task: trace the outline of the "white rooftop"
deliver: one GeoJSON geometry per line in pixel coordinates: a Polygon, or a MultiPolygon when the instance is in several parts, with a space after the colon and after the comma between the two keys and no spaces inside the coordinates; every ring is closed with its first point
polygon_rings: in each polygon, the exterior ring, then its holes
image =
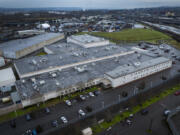
{"type": "Polygon", "coordinates": [[[0,87],[7,85],[9,84],[7,83],[11,83],[16,80],[13,72],[12,68],[8,68],[6,69],[0,70],[0,87]]]}
{"type": "Polygon", "coordinates": [[[93,47],[108,45],[109,45],[109,40],[107,40],[103,38],[93,36],[86,34],[82,35],[73,35],[67,38],[67,42],[69,43],[69,42],[77,44],[82,46],[86,48],[93,47]]]}

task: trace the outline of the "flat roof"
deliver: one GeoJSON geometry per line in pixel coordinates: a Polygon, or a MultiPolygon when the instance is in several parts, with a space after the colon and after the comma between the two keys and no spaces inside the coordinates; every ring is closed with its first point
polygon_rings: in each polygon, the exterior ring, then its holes
{"type": "Polygon", "coordinates": [[[21,39],[14,40],[3,43],[0,44],[0,50],[5,51],[11,51],[15,52],[23,49],[34,45],[40,43],[51,39],[56,37],[64,35],[61,33],[45,33],[45,34],[34,36],[29,38],[21,39]]]}
{"type": "Polygon", "coordinates": [[[99,78],[103,78],[105,73],[110,71],[114,69],[120,65],[131,63],[134,61],[142,61],[140,62],[146,61],[153,58],[145,55],[139,59],[138,58],[138,54],[134,53],[128,55],[116,58],[109,59],[91,63],[71,68],[64,69],[60,71],[58,70],[57,70],[52,73],[56,73],[57,76],[55,78],[51,77],[51,73],[44,73],[40,75],[36,75],[31,77],[24,78],[18,81],[16,81],[16,84],[17,90],[20,95],[21,99],[23,99],[35,97],[38,95],[40,96],[45,93],[53,91],[60,91],[66,88],[68,88],[77,85],[83,84],[91,80],[99,78]],[[38,85],[38,91],[33,89],[31,78],[35,78],[38,85]],[[78,72],[77,68],[79,68],[77,67],[84,68],[84,72],[78,72]],[[44,80],[46,84],[40,85],[40,81],[41,81],[44,80]],[[22,80],[26,80],[24,84],[22,80]],[[57,82],[60,85],[56,85],[57,82]]]}
{"type": "Polygon", "coordinates": [[[68,43],[58,43],[46,47],[55,52],[55,54],[40,56],[35,56],[16,60],[14,64],[20,75],[21,74],[22,75],[27,73],[36,72],[43,70],[49,69],[53,67],[61,66],[69,64],[71,64],[84,61],[91,59],[103,57],[112,55],[125,52],[128,52],[128,49],[112,44],[112,45],[96,47],[88,48],[84,48],[80,46],[74,44],[68,43]],[[32,64],[32,61],[36,61],[37,64],[32,64]],[[47,62],[40,62],[44,59],[47,62]]]}
{"type": "Polygon", "coordinates": [[[124,76],[131,73],[135,72],[139,70],[145,69],[145,68],[149,67],[165,62],[169,61],[169,59],[162,57],[158,57],[160,58],[157,58],[149,60],[142,62],[139,61],[130,63],[131,64],[127,64],[120,66],[119,66],[113,70],[109,72],[105,73],[112,78],[117,78],[121,76],[124,76]]]}
{"type": "Polygon", "coordinates": [[[107,41],[109,41],[103,38],[93,36],[86,34],[83,35],[73,35],[68,38],[71,38],[75,40],[84,44],[96,42],[107,41]]]}
{"type": "Polygon", "coordinates": [[[0,85],[1,87],[1,83],[6,82],[8,82],[10,80],[16,80],[13,72],[12,68],[8,68],[0,70],[0,85]]]}

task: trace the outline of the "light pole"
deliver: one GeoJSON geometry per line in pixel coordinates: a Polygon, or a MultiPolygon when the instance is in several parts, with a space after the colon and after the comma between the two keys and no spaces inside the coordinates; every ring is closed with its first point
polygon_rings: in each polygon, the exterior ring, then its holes
{"type": "Polygon", "coordinates": [[[118,96],[118,100],[120,103],[120,93],[118,96]]]}
{"type": "Polygon", "coordinates": [[[104,101],[102,101],[102,108],[104,108],[104,101]]]}

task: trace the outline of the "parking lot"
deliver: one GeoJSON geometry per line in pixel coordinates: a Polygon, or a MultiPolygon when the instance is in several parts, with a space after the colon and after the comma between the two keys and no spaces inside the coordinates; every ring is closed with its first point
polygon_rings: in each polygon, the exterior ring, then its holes
{"type": "Polygon", "coordinates": [[[146,115],[142,115],[140,112],[134,115],[134,116],[132,119],[132,124],[130,125],[127,124],[127,122],[121,122],[112,127],[105,131],[97,135],[114,135],[118,133],[118,135],[129,135],[134,134],[145,135],[149,134],[158,135],[171,135],[171,131],[169,129],[167,124],[165,120],[165,116],[163,114],[165,109],[173,109],[177,107],[177,105],[180,105],[180,101],[179,99],[180,97],[173,94],[158,102],[154,104],[147,108],[148,112],[148,114],[146,115]],[[151,125],[151,127],[152,133],[148,133],[147,130],[149,129],[150,125],[151,125]],[[151,123],[151,119],[152,120],[152,124],[149,123],[151,123]]]}

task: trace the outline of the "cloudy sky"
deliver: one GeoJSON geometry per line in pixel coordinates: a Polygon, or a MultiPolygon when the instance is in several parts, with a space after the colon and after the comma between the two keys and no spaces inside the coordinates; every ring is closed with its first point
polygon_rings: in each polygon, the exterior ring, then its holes
{"type": "Polygon", "coordinates": [[[92,8],[106,8],[110,9],[129,8],[150,7],[167,6],[180,6],[180,0],[0,0],[0,7],[22,8],[43,7],[73,7],[92,8]]]}

